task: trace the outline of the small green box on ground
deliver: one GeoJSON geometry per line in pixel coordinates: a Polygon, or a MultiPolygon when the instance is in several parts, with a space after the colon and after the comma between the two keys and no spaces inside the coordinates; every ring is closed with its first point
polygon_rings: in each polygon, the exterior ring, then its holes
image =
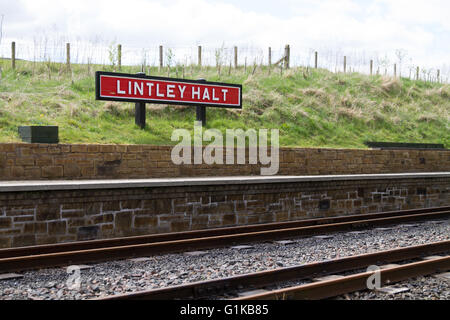
{"type": "Polygon", "coordinates": [[[58,126],[19,126],[18,131],[21,138],[23,142],[34,143],[59,143],[58,132],[58,126]]]}

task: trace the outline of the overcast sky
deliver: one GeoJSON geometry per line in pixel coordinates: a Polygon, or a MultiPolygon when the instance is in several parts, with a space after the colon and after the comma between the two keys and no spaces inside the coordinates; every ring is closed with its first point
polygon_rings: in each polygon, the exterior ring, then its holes
{"type": "Polygon", "coordinates": [[[3,41],[32,39],[40,34],[56,32],[71,38],[94,39],[97,35],[108,41],[114,40],[124,45],[137,46],[145,42],[145,46],[162,44],[177,46],[203,45],[211,46],[248,44],[265,48],[269,46],[280,47],[289,43],[294,51],[296,47],[317,48],[336,48],[344,51],[359,50],[375,51],[392,54],[397,49],[403,49],[419,63],[431,66],[450,64],[450,0],[281,0],[273,1],[249,0],[98,0],[0,0],[0,14],[4,15],[3,26],[3,41]]]}

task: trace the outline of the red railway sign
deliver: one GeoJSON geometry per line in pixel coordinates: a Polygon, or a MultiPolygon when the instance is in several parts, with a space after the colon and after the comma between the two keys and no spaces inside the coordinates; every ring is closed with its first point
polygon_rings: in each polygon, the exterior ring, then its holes
{"type": "Polygon", "coordinates": [[[214,82],[210,82],[199,80],[190,80],[130,74],[96,71],[96,100],[123,101],[141,103],[158,103],[215,107],[242,108],[242,86],[237,84],[231,84],[214,82]]]}

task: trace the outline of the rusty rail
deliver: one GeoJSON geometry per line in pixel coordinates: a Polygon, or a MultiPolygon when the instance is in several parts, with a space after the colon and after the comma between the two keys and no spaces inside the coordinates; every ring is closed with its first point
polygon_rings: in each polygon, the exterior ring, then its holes
{"type": "MultiPolygon", "coordinates": [[[[349,271],[367,267],[371,265],[389,263],[418,258],[422,256],[436,254],[446,252],[450,252],[450,240],[415,246],[398,248],[394,249],[325,261],[311,263],[303,265],[288,267],[219,279],[198,282],[164,288],[110,296],[94,299],[97,300],[152,300],[171,299],[204,298],[213,295],[218,295],[235,291],[242,290],[241,288],[259,288],[287,281],[296,280],[308,279],[322,275],[327,274],[349,271]]],[[[274,292],[269,298],[279,298],[279,294],[274,292]]],[[[255,296],[254,299],[260,299],[255,296]]]]}
{"type": "Polygon", "coordinates": [[[450,210],[441,211],[426,213],[403,215],[397,215],[389,217],[369,219],[318,225],[241,233],[234,233],[216,236],[195,238],[128,245],[71,251],[65,251],[53,253],[10,257],[0,259],[0,268],[3,272],[62,266],[71,264],[90,263],[129,258],[139,256],[145,256],[157,254],[194,250],[222,247],[227,246],[232,244],[310,236],[319,234],[342,231],[355,230],[372,226],[400,223],[428,219],[436,219],[450,217],[450,210]]]}
{"type": "Polygon", "coordinates": [[[430,260],[415,262],[395,267],[388,268],[375,271],[370,271],[344,277],[339,279],[323,281],[277,290],[266,293],[259,294],[233,299],[236,300],[312,300],[323,299],[337,296],[343,294],[361,290],[367,289],[367,281],[369,277],[373,276],[375,272],[379,272],[380,279],[381,284],[390,284],[408,279],[414,277],[428,275],[440,271],[446,271],[450,269],[450,256],[430,260]]]}
{"type": "Polygon", "coordinates": [[[166,233],[138,236],[96,240],[71,242],[67,243],[51,244],[32,246],[0,249],[0,259],[7,258],[65,252],[103,248],[124,246],[153,243],[198,238],[212,237],[225,235],[284,229],[331,224],[343,222],[352,222],[390,217],[428,213],[446,211],[450,210],[450,206],[442,207],[425,208],[375,213],[311,219],[285,222],[260,224],[199,230],[171,233],[166,233]]]}

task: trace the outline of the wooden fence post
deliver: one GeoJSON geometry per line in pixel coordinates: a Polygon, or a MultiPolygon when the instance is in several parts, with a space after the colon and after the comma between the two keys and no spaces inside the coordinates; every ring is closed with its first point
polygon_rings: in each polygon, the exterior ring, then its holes
{"type": "Polygon", "coordinates": [[[118,70],[121,70],[121,64],[122,52],[122,48],[121,44],[118,44],[117,52],[117,56],[118,62],[117,60],[118,66],[118,70]]]}
{"type": "Polygon", "coordinates": [[[236,45],[234,48],[234,67],[237,68],[238,64],[238,49],[236,45]]]}
{"type": "Polygon", "coordinates": [[[394,76],[396,79],[397,75],[397,67],[395,63],[394,65],[394,76]]]}
{"type": "Polygon", "coordinates": [[[439,80],[440,76],[440,71],[441,70],[437,69],[437,81],[439,84],[440,80],[440,78],[439,80]]]}
{"type": "Polygon", "coordinates": [[[319,52],[315,51],[315,67],[317,70],[318,66],[318,53],[319,52]]]}
{"type": "Polygon", "coordinates": [[[12,69],[15,69],[15,62],[16,58],[15,57],[16,50],[15,46],[15,42],[12,42],[11,45],[11,63],[12,69]]]}
{"type": "Polygon", "coordinates": [[[373,60],[370,60],[370,75],[373,75],[373,60]]]}
{"type": "Polygon", "coordinates": [[[287,45],[285,47],[285,68],[288,69],[289,69],[290,65],[290,47],[291,46],[287,45]]]}
{"type": "Polygon", "coordinates": [[[346,56],[344,56],[344,73],[346,73],[346,67],[347,61],[346,60],[346,56]]]}
{"type": "Polygon", "coordinates": [[[269,67],[271,67],[271,63],[272,65],[271,60],[271,47],[269,47],[268,50],[268,63],[269,67]]]}
{"type": "Polygon", "coordinates": [[[70,69],[70,43],[66,43],[66,64],[69,71],[70,69]]]}
{"type": "Polygon", "coordinates": [[[419,80],[419,68],[417,65],[416,72],[416,80],[419,80]]]}
{"type": "Polygon", "coordinates": [[[161,70],[163,67],[163,47],[161,44],[159,47],[159,69],[161,70]]]}
{"type": "Polygon", "coordinates": [[[201,67],[202,65],[202,47],[200,46],[198,46],[198,66],[201,67]]]}

